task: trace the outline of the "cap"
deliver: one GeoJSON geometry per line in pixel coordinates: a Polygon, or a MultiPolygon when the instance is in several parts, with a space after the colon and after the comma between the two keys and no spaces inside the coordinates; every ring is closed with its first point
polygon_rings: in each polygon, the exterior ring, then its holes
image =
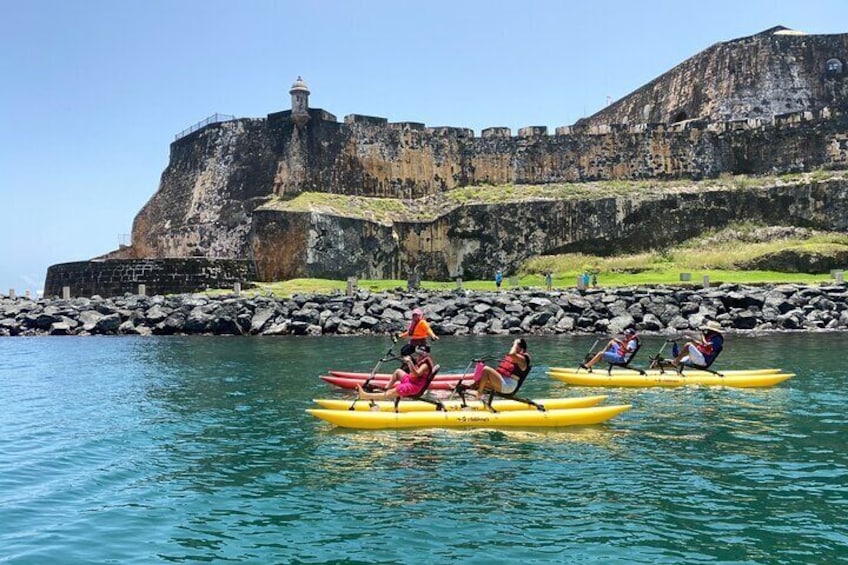
{"type": "Polygon", "coordinates": [[[416,316],[422,317],[423,316],[423,312],[421,308],[416,308],[412,310],[412,314],[413,316],[418,315],[416,316]]]}
{"type": "Polygon", "coordinates": [[[633,328],[626,328],[623,333],[626,335],[634,335],[636,334],[636,330],[633,328]]]}

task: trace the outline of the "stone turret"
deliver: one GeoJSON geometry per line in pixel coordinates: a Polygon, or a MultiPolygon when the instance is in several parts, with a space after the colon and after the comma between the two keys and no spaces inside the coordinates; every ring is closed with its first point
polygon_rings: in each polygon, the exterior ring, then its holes
{"type": "Polygon", "coordinates": [[[310,92],[307,85],[299,75],[297,79],[293,84],[290,90],[292,111],[291,117],[294,122],[300,126],[306,123],[310,118],[308,111],[309,107],[308,99],[310,92]]]}

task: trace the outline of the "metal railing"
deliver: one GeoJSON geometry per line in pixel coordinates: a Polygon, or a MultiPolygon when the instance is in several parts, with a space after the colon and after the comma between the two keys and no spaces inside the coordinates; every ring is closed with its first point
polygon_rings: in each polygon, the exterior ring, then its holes
{"type": "Polygon", "coordinates": [[[192,133],[199,130],[208,125],[212,124],[237,119],[234,117],[236,116],[216,113],[203,120],[187,128],[176,134],[174,139],[175,141],[192,133]]]}

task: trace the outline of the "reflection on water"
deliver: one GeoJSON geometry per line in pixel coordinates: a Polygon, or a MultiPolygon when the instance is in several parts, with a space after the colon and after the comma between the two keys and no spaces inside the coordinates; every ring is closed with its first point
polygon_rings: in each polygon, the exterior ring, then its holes
{"type": "MultiPolygon", "coordinates": [[[[731,336],[721,360],[724,368],[781,367],[798,375],[777,388],[754,390],[690,387],[675,389],[576,389],[544,376],[550,365],[575,365],[595,338],[534,337],[529,340],[536,364],[524,392],[535,397],[609,394],[609,404],[630,403],[634,407],[604,425],[550,430],[442,430],[362,431],[337,429],[304,413],[316,397],[351,398],[350,392],[334,391],[316,377],[331,368],[368,371],[388,346],[383,338],[70,338],[0,339],[3,447],[0,457],[0,559],[25,562],[183,561],[312,562],[341,561],[415,563],[423,552],[443,561],[566,562],[825,562],[848,551],[844,517],[848,463],[845,448],[844,334],[731,336]]],[[[506,350],[510,338],[443,338],[433,353],[445,371],[463,370],[470,356],[506,350]]],[[[661,340],[647,337],[644,350],[659,349],[661,340]]]]}

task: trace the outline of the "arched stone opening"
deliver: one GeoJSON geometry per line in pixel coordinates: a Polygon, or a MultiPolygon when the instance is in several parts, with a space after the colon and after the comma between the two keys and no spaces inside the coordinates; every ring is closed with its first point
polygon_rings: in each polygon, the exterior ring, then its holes
{"type": "Polygon", "coordinates": [[[845,68],[845,64],[840,59],[836,58],[832,58],[826,61],[825,68],[827,74],[834,75],[839,75],[843,74],[845,68]]]}
{"type": "Polygon", "coordinates": [[[687,120],[688,116],[686,112],[681,110],[674,114],[671,120],[670,119],[670,123],[675,123],[687,120]]]}

